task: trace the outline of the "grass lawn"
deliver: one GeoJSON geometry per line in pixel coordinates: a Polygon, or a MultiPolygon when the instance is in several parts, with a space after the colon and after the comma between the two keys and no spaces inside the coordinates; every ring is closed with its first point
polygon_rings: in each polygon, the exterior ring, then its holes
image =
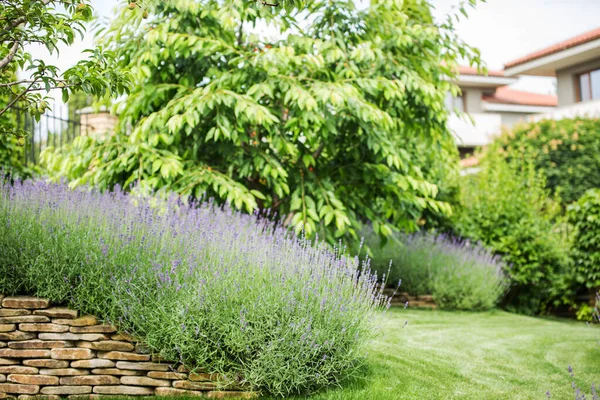
{"type": "Polygon", "coordinates": [[[311,397],[315,400],[375,399],[379,400],[420,399],[547,399],[545,392],[549,390],[553,399],[574,399],[568,367],[573,366],[576,383],[589,395],[591,382],[600,383],[600,328],[572,321],[526,317],[499,311],[484,313],[473,313],[409,310],[391,309],[382,327],[382,336],[374,343],[370,354],[371,372],[364,382],[355,381],[340,389],[333,389],[311,397]],[[407,319],[408,325],[402,328],[407,319]]]}

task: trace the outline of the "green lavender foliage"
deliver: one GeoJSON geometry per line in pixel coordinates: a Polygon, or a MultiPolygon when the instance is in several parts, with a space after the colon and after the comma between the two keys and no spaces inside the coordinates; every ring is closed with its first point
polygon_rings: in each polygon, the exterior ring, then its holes
{"type": "Polygon", "coordinates": [[[326,245],[297,239],[286,230],[256,216],[244,215],[206,203],[189,207],[174,199],[151,206],[144,200],[135,199],[119,192],[102,194],[82,189],[73,191],[62,185],[27,181],[13,186],[0,182],[0,292],[7,294],[30,294],[44,297],[102,317],[121,328],[142,338],[151,349],[167,359],[179,361],[192,368],[201,367],[257,389],[277,395],[309,393],[329,385],[335,385],[358,372],[365,359],[365,346],[374,335],[379,315],[388,302],[381,294],[376,276],[367,271],[360,273],[357,259],[341,255],[326,245]]]}
{"type": "Polygon", "coordinates": [[[477,244],[459,240],[449,236],[430,233],[421,233],[410,235],[395,235],[383,245],[377,236],[371,233],[365,239],[373,255],[372,266],[381,274],[388,273],[388,284],[393,285],[401,281],[400,290],[413,295],[432,295],[437,305],[442,309],[469,310],[487,310],[495,307],[505,291],[507,282],[503,270],[506,265],[489,251],[477,244]]]}

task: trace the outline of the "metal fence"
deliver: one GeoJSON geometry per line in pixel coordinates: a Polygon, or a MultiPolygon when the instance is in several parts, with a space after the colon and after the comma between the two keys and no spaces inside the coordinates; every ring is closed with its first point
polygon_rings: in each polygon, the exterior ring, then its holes
{"type": "Polygon", "coordinates": [[[20,131],[25,131],[27,135],[24,151],[23,162],[28,165],[37,164],[41,153],[44,149],[50,146],[55,147],[59,147],[69,143],[79,136],[88,134],[89,125],[85,123],[86,115],[81,116],[74,113],[69,113],[67,107],[59,105],[55,105],[52,110],[47,112],[37,120],[24,109],[18,108],[14,108],[11,110],[14,114],[17,129],[20,131]]]}

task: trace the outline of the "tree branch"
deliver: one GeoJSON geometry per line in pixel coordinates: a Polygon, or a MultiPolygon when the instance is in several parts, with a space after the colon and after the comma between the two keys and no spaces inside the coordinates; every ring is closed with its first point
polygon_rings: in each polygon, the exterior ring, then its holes
{"type": "Polygon", "coordinates": [[[0,61],[0,70],[4,69],[13,59],[18,49],[19,43],[18,41],[15,41],[8,54],[1,60],[0,61]]]}
{"type": "Polygon", "coordinates": [[[239,46],[242,44],[243,24],[243,21],[241,21],[238,31],[237,40],[238,47],[239,46]]]}
{"type": "Polygon", "coordinates": [[[321,154],[325,146],[325,145],[324,141],[317,149],[313,154],[313,158],[316,160],[321,154]]]}
{"type": "Polygon", "coordinates": [[[264,6],[277,7],[281,4],[277,3],[270,3],[263,0],[251,0],[250,2],[259,2],[264,6]]]}
{"type": "Polygon", "coordinates": [[[17,81],[5,83],[0,83],[0,87],[9,87],[22,84],[28,84],[32,82],[34,82],[30,80],[20,80],[22,81],[17,81]]]}
{"type": "Polygon", "coordinates": [[[23,96],[28,92],[30,88],[34,85],[35,81],[33,81],[29,86],[9,103],[5,108],[0,111],[0,116],[2,115],[11,107],[23,96]]]}

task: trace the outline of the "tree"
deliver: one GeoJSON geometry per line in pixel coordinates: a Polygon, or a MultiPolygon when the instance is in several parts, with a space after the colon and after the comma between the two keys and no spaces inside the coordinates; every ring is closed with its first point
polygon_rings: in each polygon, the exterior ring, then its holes
{"type": "Polygon", "coordinates": [[[103,39],[115,48],[124,64],[136,72],[136,86],[120,107],[120,129],[108,139],[79,138],[69,152],[47,152],[44,157],[47,166],[59,176],[67,176],[75,184],[89,183],[104,188],[136,184],[139,190],[165,189],[186,196],[210,196],[244,210],[270,209],[297,232],[322,233],[332,242],[345,235],[355,238],[362,222],[371,221],[376,232],[385,236],[398,229],[414,229],[425,212],[449,214],[450,205],[437,199],[441,171],[449,172],[455,170],[455,143],[448,129],[444,98],[447,91],[458,92],[452,81],[459,56],[478,64],[480,55],[456,37],[451,20],[436,25],[427,2],[419,0],[390,1],[357,10],[353,1],[337,0],[310,2],[305,10],[288,11],[237,0],[224,3],[207,0],[162,2],[148,6],[152,16],[144,23],[142,12],[123,12],[103,39]],[[266,40],[248,32],[262,20],[285,32],[285,39],[266,40]]]}
{"type": "MultiPolygon", "coordinates": [[[[0,105],[0,117],[6,114],[17,104],[38,118],[48,107],[47,94],[54,89],[62,90],[63,101],[67,101],[70,93],[80,91],[97,96],[101,96],[107,93],[118,95],[128,91],[128,75],[115,68],[115,53],[100,47],[88,51],[89,57],[61,73],[57,67],[46,63],[41,59],[36,59],[24,49],[31,44],[43,44],[51,53],[57,51],[60,43],[72,45],[78,33],[83,37],[86,30],[86,23],[92,19],[92,11],[88,0],[79,1],[67,0],[8,0],[0,2],[0,99],[4,99],[0,105]],[[32,76],[16,80],[15,70],[19,68],[32,76]]],[[[9,140],[3,137],[7,132],[16,133],[13,125],[0,119],[0,140],[9,140]]]]}

